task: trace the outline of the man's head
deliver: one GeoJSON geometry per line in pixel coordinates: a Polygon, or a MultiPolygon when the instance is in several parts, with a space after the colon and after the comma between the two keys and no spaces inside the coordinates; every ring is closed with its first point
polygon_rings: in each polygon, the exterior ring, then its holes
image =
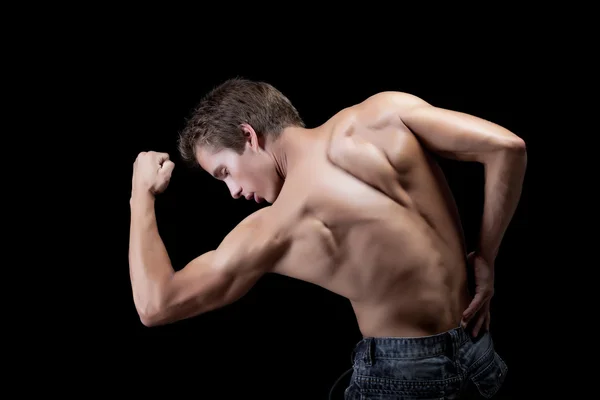
{"type": "Polygon", "coordinates": [[[304,128],[304,124],[297,111],[288,98],[270,84],[242,79],[231,79],[216,87],[203,98],[193,112],[179,138],[179,151],[185,161],[199,165],[213,176],[225,182],[234,198],[245,196],[250,200],[255,194],[258,199],[264,199],[272,203],[280,192],[283,180],[278,172],[277,155],[273,153],[273,146],[285,128],[295,126],[304,128]]]}

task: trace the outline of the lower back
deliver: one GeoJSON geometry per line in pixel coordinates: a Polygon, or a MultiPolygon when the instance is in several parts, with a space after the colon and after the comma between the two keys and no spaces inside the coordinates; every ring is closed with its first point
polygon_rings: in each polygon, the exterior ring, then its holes
{"type": "Polygon", "coordinates": [[[401,212],[390,214],[390,220],[359,228],[360,232],[348,238],[338,259],[337,269],[325,285],[348,298],[352,304],[363,336],[420,336],[436,334],[457,327],[462,314],[468,303],[465,260],[461,252],[447,247],[424,222],[419,222],[419,216],[403,217],[401,212]]]}

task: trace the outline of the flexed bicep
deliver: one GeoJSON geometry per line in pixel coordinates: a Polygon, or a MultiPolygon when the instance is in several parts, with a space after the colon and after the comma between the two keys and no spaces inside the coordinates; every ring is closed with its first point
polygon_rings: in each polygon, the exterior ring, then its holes
{"type": "Polygon", "coordinates": [[[261,276],[275,268],[289,246],[289,236],[277,227],[289,225],[274,206],[260,210],[250,215],[230,232],[216,249],[203,254],[191,261],[182,269],[174,273],[169,280],[153,288],[157,300],[152,315],[145,319],[148,325],[160,325],[199,315],[225,306],[238,300],[248,292],[261,276]]]}

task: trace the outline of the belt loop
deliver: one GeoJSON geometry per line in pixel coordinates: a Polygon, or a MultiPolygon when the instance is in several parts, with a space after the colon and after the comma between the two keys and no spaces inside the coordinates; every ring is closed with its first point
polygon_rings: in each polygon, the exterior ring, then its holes
{"type": "Polygon", "coordinates": [[[454,331],[449,331],[451,332],[447,332],[445,343],[446,348],[445,350],[446,356],[447,356],[453,361],[454,361],[458,350],[458,336],[456,332],[454,331]]]}
{"type": "Polygon", "coordinates": [[[373,363],[374,345],[373,340],[372,338],[368,338],[367,340],[365,353],[364,356],[365,365],[370,367],[373,363]]]}
{"type": "Polygon", "coordinates": [[[451,349],[452,355],[451,359],[460,375],[463,376],[465,370],[462,366],[460,360],[460,354],[459,356],[460,347],[463,341],[463,332],[462,327],[454,330],[450,331],[450,344],[449,348],[451,349]]]}

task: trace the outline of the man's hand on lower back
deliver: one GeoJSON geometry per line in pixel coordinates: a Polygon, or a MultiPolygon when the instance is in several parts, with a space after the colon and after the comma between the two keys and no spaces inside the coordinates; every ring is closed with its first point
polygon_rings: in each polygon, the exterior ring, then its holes
{"type": "Polygon", "coordinates": [[[465,327],[470,326],[472,330],[471,334],[475,337],[479,334],[482,328],[489,329],[490,319],[490,303],[494,293],[494,267],[493,263],[488,263],[483,257],[473,251],[468,256],[467,260],[470,267],[474,269],[475,283],[475,295],[471,302],[463,314],[462,325],[465,327]]]}

